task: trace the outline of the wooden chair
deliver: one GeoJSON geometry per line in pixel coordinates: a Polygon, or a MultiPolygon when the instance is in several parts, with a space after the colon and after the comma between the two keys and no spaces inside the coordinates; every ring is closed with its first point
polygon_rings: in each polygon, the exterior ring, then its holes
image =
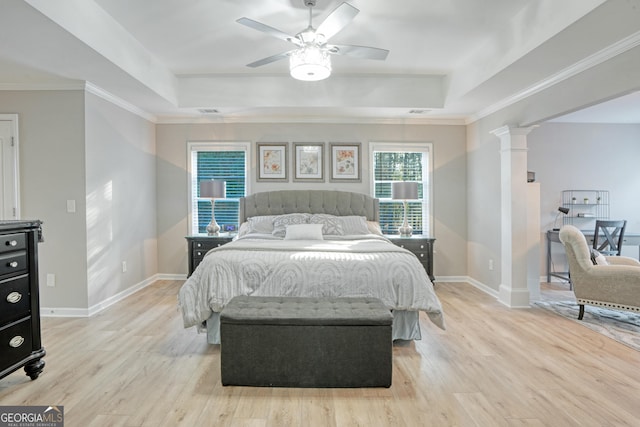
{"type": "Polygon", "coordinates": [[[610,256],[612,255],[619,256],[621,255],[622,244],[627,220],[596,220],[595,230],[593,238],[593,248],[602,254],[610,256]]]}

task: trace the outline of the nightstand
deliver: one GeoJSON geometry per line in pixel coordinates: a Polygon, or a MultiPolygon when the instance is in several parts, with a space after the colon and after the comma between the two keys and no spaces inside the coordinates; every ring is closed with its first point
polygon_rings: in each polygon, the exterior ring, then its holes
{"type": "Polygon", "coordinates": [[[416,255],[425,269],[432,282],[435,281],[435,277],[433,273],[433,246],[436,239],[420,235],[413,235],[410,237],[401,237],[398,235],[384,235],[388,239],[398,246],[407,249],[416,255]]]}
{"type": "Polygon", "coordinates": [[[190,276],[202,260],[207,252],[211,249],[221,246],[229,242],[233,239],[233,236],[226,234],[215,236],[211,236],[204,234],[185,236],[188,243],[188,249],[189,269],[188,276],[190,276]]]}

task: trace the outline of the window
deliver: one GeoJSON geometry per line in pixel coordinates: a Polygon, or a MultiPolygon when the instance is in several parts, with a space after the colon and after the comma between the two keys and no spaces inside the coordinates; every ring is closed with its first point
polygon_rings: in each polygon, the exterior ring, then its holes
{"type": "Polygon", "coordinates": [[[199,197],[199,184],[201,180],[218,179],[226,181],[226,199],[215,199],[215,216],[217,223],[221,225],[233,225],[238,227],[239,209],[239,199],[247,194],[247,168],[249,161],[250,144],[246,143],[188,143],[191,176],[190,183],[190,203],[191,209],[190,234],[206,233],[206,227],[211,220],[211,203],[210,199],[199,197]]]}
{"type": "Polygon", "coordinates": [[[373,196],[380,199],[380,224],[384,234],[395,234],[404,221],[403,201],[391,200],[391,182],[396,181],[413,181],[418,183],[419,200],[408,202],[407,212],[408,222],[413,228],[413,233],[430,235],[432,227],[430,175],[432,168],[432,143],[370,143],[370,152],[373,163],[372,172],[373,196]]]}

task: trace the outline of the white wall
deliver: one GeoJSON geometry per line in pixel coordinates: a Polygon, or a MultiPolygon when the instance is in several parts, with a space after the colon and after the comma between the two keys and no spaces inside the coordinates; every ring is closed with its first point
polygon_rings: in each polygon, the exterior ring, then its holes
{"type": "Polygon", "coordinates": [[[434,147],[434,231],[436,256],[434,268],[436,276],[464,276],[466,272],[466,160],[465,148],[466,131],[464,126],[386,125],[378,124],[346,125],[341,124],[162,124],[157,126],[158,256],[160,273],[187,274],[187,250],[185,238],[188,232],[188,208],[187,141],[245,141],[253,143],[252,164],[249,193],[278,189],[308,189],[319,188],[370,193],[368,142],[432,142],[434,147]],[[310,184],[297,182],[275,183],[255,182],[255,142],[280,142],[362,142],[362,183],[347,184],[326,182],[310,184]]]}
{"type": "MultiPolygon", "coordinates": [[[[549,122],[543,124],[530,134],[528,160],[529,169],[536,172],[536,180],[541,184],[541,206],[540,213],[542,238],[545,243],[544,231],[552,228],[557,213],[557,209],[561,204],[561,194],[563,190],[589,189],[606,190],[610,191],[610,219],[627,219],[627,231],[632,232],[640,232],[640,197],[636,197],[640,186],[640,170],[638,162],[640,158],[640,124],[591,124],[553,123],[549,122]]],[[[556,267],[560,270],[565,269],[563,251],[560,245],[553,245],[554,262],[560,263],[556,267]]],[[[638,249],[624,246],[624,254],[638,258],[638,249]]],[[[543,245],[543,261],[540,274],[546,274],[546,245],[543,245]]]]}
{"type": "Polygon", "coordinates": [[[91,307],[157,274],[156,200],[155,125],[88,92],[86,98],[86,211],[88,306],[91,307]],[[122,271],[122,262],[126,263],[126,272],[122,271]]]}

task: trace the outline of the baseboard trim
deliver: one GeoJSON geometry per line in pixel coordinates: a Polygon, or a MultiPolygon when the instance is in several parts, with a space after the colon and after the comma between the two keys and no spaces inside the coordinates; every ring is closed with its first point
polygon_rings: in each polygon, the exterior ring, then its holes
{"type": "MultiPolygon", "coordinates": [[[[158,273],[127,289],[87,309],[75,308],[53,307],[41,307],[41,317],[90,317],[133,294],[159,280],[187,280],[187,274],[176,274],[158,273]]],[[[473,286],[487,294],[499,299],[499,292],[468,276],[437,276],[434,282],[445,283],[467,283],[473,286]]]]}
{"type": "Polygon", "coordinates": [[[160,273],[156,275],[156,280],[186,280],[188,275],[184,274],[176,274],[160,273]]]}
{"type": "Polygon", "coordinates": [[[50,307],[41,307],[40,311],[41,317],[90,317],[119,302],[159,280],[183,280],[187,275],[174,275],[156,274],[124,290],[86,309],[82,308],[50,307]]]}
{"type": "Polygon", "coordinates": [[[469,284],[480,290],[485,293],[495,298],[499,298],[499,292],[493,289],[479,281],[472,278],[468,276],[451,276],[444,278],[437,277],[435,282],[464,282],[469,284]]]}

